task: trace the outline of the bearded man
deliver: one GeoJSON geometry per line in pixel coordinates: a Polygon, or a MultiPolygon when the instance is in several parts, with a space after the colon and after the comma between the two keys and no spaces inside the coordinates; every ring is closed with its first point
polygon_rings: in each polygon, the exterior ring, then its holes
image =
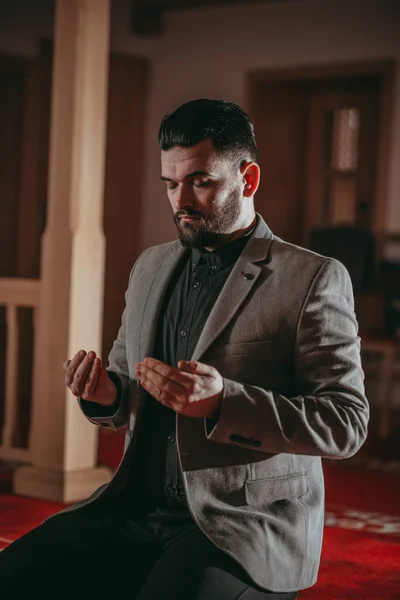
{"type": "Polygon", "coordinates": [[[161,170],[179,239],[146,249],[137,259],[130,274],[121,326],[105,368],[94,352],[82,350],[64,364],[66,384],[77,398],[82,412],[94,424],[115,428],[127,426],[124,458],[110,483],[98,489],[91,497],[61,511],[7,547],[0,559],[3,598],[31,597],[52,598],[68,592],[69,597],[157,599],[192,600],[291,600],[317,580],[324,523],[324,485],[321,458],[346,458],[357,452],[366,438],[369,410],[365,396],[351,280],[343,264],[286,242],[274,235],[253,205],[260,177],[253,123],[239,106],[225,101],[201,99],[185,103],[163,119],[160,128],[161,170]]]}

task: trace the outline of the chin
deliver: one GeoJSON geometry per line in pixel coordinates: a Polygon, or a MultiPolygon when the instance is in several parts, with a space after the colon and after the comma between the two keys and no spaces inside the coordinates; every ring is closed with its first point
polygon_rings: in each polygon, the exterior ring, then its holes
{"type": "Polygon", "coordinates": [[[187,231],[184,232],[180,230],[178,230],[179,238],[182,245],[182,246],[187,247],[198,247],[198,248],[202,246],[201,239],[202,238],[198,235],[188,235],[189,232],[187,231]]]}

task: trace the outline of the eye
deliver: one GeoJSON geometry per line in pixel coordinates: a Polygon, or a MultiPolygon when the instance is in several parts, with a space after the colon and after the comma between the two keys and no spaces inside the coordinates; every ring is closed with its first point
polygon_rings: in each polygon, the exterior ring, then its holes
{"type": "Polygon", "coordinates": [[[198,180],[194,180],[193,183],[194,187],[205,187],[209,185],[210,183],[210,181],[208,180],[202,180],[204,181],[198,180]]]}
{"type": "Polygon", "coordinates": [[[177,185],[178,184],[172,183],[167,183],[167,189],[172,190],[176,189],[177,185]]]}

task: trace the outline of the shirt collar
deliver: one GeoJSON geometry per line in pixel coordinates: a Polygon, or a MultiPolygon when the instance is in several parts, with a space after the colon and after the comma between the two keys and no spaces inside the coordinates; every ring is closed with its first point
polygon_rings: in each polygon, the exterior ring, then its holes
{"type": "Polygon", "coordinates": [[[254,226],[250,231],[241,237],[231,242],[229,242],[221,246],[210,252],[202,248],[192,248],[191,254],[192,272],[195,270],[201,258],[207,261],[209,266],[214,272],[225,266],[234,262],[237,260],[247,242],[250,236],[253,232],[256,226],[254,226]]]}

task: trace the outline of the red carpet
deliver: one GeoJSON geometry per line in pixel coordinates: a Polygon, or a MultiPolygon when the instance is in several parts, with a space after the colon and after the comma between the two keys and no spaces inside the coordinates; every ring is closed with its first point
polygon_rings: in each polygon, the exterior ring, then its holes
{"type": "Polygon", "coordinates": [[[45,518],[62,509],[65,505],[60,503],[29,498],[2,494],[0,496],[0,549],[2,549],[10,543],[42,522],[45,518]]]}
{"type": "MultiPolygon", "coordinates": [[[[300,595],[301,600],[343,600],[348,598],[360,600],[400,600],[400,533],[394,536],[326,527],[325,530],[321,565],[317,584],[300,595]]],[[[400,519],[397,521],[397,529],[399,530],[400,519]]]]}
{"type": "MultiPolygon", "coordinates": [[[[400,600],[400,473],[389,473],[348,468],[338,463],[324,463],[326,483],[326,522],[319,578],[316,585],[300,594],[300,600],[400,600]]],[[[0,548],[4,548],[9,543],[38,524],[46,517],[62,508],[62,504],[2,494],[0,498],[0,548]]]]}

